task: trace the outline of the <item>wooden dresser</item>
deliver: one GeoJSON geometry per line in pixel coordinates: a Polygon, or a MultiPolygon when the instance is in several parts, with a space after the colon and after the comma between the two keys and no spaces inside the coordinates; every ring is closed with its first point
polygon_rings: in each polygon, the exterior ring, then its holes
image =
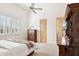
{"type": "Polygon", "coordinates": [[[30,41],[38,42],[37,41],[37,30],[33,29],[28,29],[28,33],[27,37],[28,35],[27,39],[30,41]]]}
{"type": "Polygon", "coordinates": [[[65,19],[67,23],[66,27],[67,25],[66,34],[68,36],[69,40],[69,45],[68,46],[64,45],[66,46],[62,45],[59,44],[58,47],[59,45],[59,55],[62,56],[79,56],[79,3],[75,3],[71,4],[68,4],[67,7],[66,12],[65,19]]]}

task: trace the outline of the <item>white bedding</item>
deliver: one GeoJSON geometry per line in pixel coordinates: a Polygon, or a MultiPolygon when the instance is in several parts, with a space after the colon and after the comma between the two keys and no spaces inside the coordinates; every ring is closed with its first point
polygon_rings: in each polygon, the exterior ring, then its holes
{"type": "Polygon", "coordinates": [[[7,40],[0,40],[0,46],[4,47],[5,49],[0,50],[0,57],[2,53],[3,53],[3,55],[5,55],[6,56],[6,52],[9,56],[25,56],[27,55],[30,53],[35,49],[35,47],[31,48],[31,49],[28,48],[26,44],[23,44],[23,43],[16,43],[16,42],[7,41],[7,40]],[[3,52],[5,52],[4,54],[3,52]],[[4,51],[2,52],[2,51],[4,51]]]}
{"type": "Polygon", "coordinates": [[[10,56],[11,54],[8,50],[1,48],[0,49],[0,56],[10,56]]]}

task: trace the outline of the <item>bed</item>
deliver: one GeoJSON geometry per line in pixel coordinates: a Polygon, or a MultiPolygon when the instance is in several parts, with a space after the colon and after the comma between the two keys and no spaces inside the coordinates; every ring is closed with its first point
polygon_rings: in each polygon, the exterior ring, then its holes
{"type": "Polygon", "coordinates": [[[30,48],[24,43],[14,42],[6,40],[0,40],[0,56],[24,56],[28,55],[35,50],[35,46],[31,48],[30,48]]]}
{"type": "Polygon", "coordinates": [[[0,47],[0,56],[10,56],[11,54],[9,51],[5,49],[0,47]]]}

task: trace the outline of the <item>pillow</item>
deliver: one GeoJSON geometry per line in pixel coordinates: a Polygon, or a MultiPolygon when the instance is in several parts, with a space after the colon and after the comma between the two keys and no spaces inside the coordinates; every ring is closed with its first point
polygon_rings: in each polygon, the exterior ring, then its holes
{"type": "Polygon", "coordinates": [[[35,43],[32,41],[28,41],[25,43],[28,47],[29,48],[35,47],[34,46],[35,43]]]}
{"type": "Polygon", "coordinates": [[[34,42],[32,41],[28,41],[31,46],[34,47],[34,42]]]}
{"type": "Polygon", "coordinates": [[[20,36],[18,35],[12,35],[10,36],[6,36],[6,38],[4,39],[15,42],[25,43],[27,40],[26,40],[20,36]]]}

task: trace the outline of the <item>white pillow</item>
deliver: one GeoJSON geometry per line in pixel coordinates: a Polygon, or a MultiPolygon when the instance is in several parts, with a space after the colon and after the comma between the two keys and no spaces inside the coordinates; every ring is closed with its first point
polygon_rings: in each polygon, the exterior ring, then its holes
{"type": "Polygon", "coordinates": [[[20,42],[24,43],[28,40],[26,40],[20,36],[19,35],[16,35],[12,36],[8,36],[4,39],[15,42],[20,42]]]}

